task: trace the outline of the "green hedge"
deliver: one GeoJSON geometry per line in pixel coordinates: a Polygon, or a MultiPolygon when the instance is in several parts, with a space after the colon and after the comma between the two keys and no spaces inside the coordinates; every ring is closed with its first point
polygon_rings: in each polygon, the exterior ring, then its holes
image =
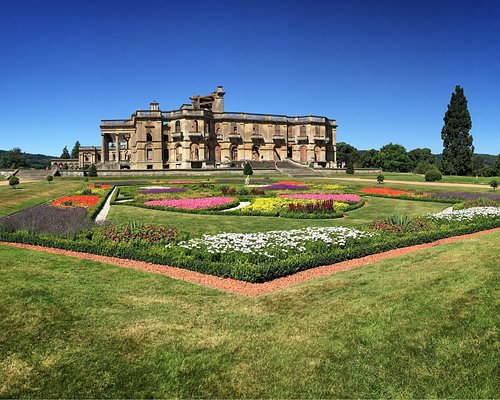
{"type": "Polygon", "coordinates": [[[114,186],[113,186],[108,189],[107,193],[103,196],[97,204],[90,208],[89,209],[87,213],[87,218],[93,220],[94,220],[102,209],[107,199],[110,195],[112,192],[114,188],[114,186]]]}

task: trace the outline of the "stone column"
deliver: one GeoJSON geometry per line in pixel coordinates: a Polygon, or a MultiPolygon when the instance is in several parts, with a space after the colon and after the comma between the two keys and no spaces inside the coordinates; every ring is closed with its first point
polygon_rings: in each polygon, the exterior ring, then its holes
{"type": "Polygon", "coordinates": [[[119,162],[120,160],[120,139],[119,134],[116,134],[115,137],[115,143],[116,161],[119,162]]]}
{"type": "Polygon", "coordinates": [[[106,162],[109,161],[109,143],[106,137],[106,134],[102,134],[101,140],[102,138],[101,149],[101,160],[102,162],[106,162]]]}

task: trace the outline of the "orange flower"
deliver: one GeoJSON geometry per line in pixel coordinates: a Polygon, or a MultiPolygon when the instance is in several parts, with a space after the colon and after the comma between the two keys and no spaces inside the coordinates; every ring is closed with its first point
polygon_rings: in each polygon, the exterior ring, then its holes
{"type": "Polygon", "coordinates": [[[54,206],[65,208],[76,207],[83,207],[88,208],[92,207],[98,203],[100,199],[98,196],[78,195],[72,196],[64,196],[55,200],[51,204],[54,206]]]}
{"type": "Polygon", "coordinates": [[[290,181],[282,181],[280,182],[275,183],[278,184],[293,185],[302,186],[306,184],[304,182],[290,181]]]}
{"type": "MultiPolygon", "coordinates": [[[[110,187],[109,185],[101,184],[103,185],[98,185],[98,188],[103,189],[109,189],[110,187]]],[[[95,185],[93,184],[91,184],[86,187],[86,188],[91,189],[96,189],[95,185]]]]}
{"type": "Polygon", "coordinates": [[[409,192],[401,190],[398,190],[386,188],[362,188],[359,192],[370,194],[375,194],[393,196],[406,195],[410,196],[414,196],[414,193],[409,192]]]}

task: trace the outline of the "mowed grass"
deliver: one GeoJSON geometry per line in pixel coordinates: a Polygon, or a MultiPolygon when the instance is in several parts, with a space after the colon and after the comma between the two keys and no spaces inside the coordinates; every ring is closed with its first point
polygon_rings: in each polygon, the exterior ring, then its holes
{"type": "Polygon", "coordinates": [[[0,186],[0,217],[13,213],[25,208],[42,203],[83,187],[85,184],[82,179],[78,180],[68,180],[60,181],[57,177],[53,182],[49,183],[45,181],[22,182],[14,189],[7,185],[0,186]]]}
{"type": "Polygon", "coordinates": [[[219,232],[258,232],[262,231],[296,229],[312,226],[322,227],[329,226],[344,226],[359,227],[370,223],[377,219],[382,219],[392,212],[398,212],[414,216],[418,216],[441,211],[449,205],[441,203],[425,202],[371,197],[367,197],[368,204],[359,209],[350,211],[348,217],[333,219],[299,219],[253,216],[219,215],[190,214],[140,208],[126,205],[113,205],[108,216],[108,220],[116,224],[124,224],[130,221],[135,221],[152,224],[163,224],[196,234],[209,234],[219,232]]]}
{"type": "Polygon", "coordinates": [[[500,393],[498,380],[499,272],[500,232],[434,248],[311,281],[257,298],[246,298],[157,275],[61,256],[0,246],[0,332],[0,397],[87,398],[372,398],[379,397],[420,398],[437,397],[460,398],[497,398],[500,393]]]}
{"type": "MultiPolygon", "coordinates": [[[[482,177],[468,176],[451,176],[443,175],[442,180],[438,183],[467,184],[477,184],[489,185],[490,180],[497,179],[499,181],[500,177],[482,177]]],[[[408,173],[383,172],[384,178],[387,180],[392,180],[416,182],[425,182],[424,175],[408,173]]],[[[350,177],[354,179],[362,178],[367,179],[373,179],[376,183],[376,177],[380,174],[369,174],[358,173],[351,175],[329,175],[332,177],[338,176],[345,177],[350,177]]]]}

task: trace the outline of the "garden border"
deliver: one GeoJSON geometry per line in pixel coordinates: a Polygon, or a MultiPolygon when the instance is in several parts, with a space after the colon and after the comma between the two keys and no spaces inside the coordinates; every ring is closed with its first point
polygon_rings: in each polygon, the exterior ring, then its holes
{"type": "Polygon", "coordinates": [[[436,246],[447,244],[478,236],[500,231],[500,227],[458,236],[454,236],[427,243],[391,250],[381,253],[374,254],[329,265],[321,266],[309,269],[287,276],[262,283],[251,283],[228,278],[224,278],[175,267],[138,261],[98,255],[48,247],[0,241],[0,245],[8,246],[79,258],[137,270],[165,275],[172,278],[244,296],[251,297],[259,296],[292,286],[309,280],[360,267],[380,261],[436,246]]]}

